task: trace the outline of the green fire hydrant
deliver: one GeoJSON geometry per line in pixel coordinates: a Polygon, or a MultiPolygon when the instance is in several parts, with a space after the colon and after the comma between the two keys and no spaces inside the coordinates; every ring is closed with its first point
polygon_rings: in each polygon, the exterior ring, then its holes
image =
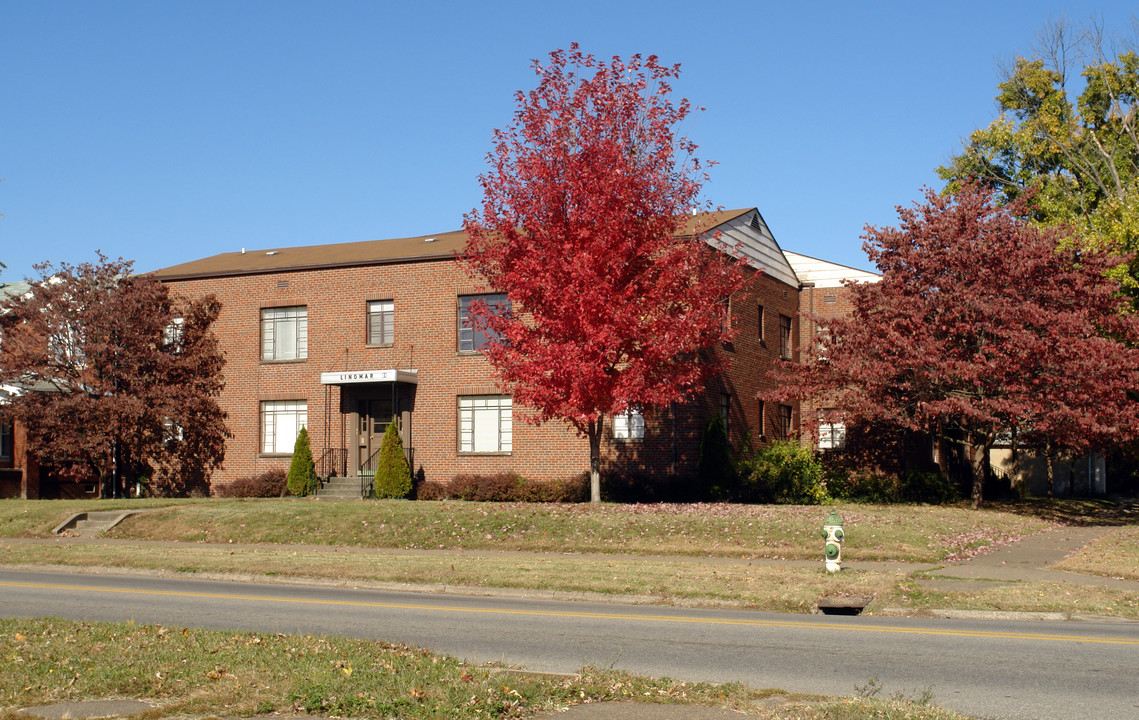
{"type": "Polygon", "coordinates": [[[822,530],[822,537],[825,541],[825,555],[826,571],[831,572],[838,572],[841,568],[841,548],[844,535],[842,526],[843,521],[836,511],[831,511],[824,522],[822,530]]]}

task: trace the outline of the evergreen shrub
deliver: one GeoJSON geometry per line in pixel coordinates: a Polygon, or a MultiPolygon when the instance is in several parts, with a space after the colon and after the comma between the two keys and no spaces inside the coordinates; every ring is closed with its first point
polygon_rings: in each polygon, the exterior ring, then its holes
{"type": "Polygon", "coordinates": [[[393,420],[386,429],[382,441],[375,474],[372,497],[387,499],[406,499],[410,495],[413,486],[411,470],[407,461],[399,434],[396,422],[393,420]]]}
{"type": "Polygon", "coordinates": [[[732,450],[722,417],[717,413],[706,424],[702,434],[700,450],[696,471],[696,483],[706,496],[701,499],[724,500],[733,499],[739,492],[739,480],[736,466],[732,457],[732,450]]]}
{"type": "Polygon", "coordinates": [[[287,476],[287,489],[293,496],[303,496],[313,493],[317,488],[317,476],[307,429],[303,425],[296,440],[290,465],[287,476]]]}

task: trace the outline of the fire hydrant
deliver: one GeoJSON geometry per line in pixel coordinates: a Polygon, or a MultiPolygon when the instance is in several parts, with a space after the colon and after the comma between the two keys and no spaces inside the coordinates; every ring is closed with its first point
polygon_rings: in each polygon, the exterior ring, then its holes
{"type": "Polygon", "coordinates": [[[831,572],[838,572],[841,568],[841,550],[843,538],[842,519],[836,511],[831,511],[824,522],[822,530],[822,537],[825,541],[825,555],[826,571],[831,572]]]}

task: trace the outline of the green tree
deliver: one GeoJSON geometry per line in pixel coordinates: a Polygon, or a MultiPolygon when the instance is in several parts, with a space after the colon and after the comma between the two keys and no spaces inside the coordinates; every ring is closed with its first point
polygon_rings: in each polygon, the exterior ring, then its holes
{"type": "Polygon", "coordinates": [[[290,493],[295,496],[302,496],[307,495],[315,491],[317,486],[317,477],[308,434],[306,429],[303,425],[296,440],[287,478],[287,486],[290,493]]]}
{"type": "MultiPolygon", "coordinates": [[[[1110,56],[1100,28],[1072,28],[1057,22],[1044,28],[1038,50],[1030,57],[1019,57],[998,88],[997,102],[1001,114],[989,125],[971,133],[962,152],[937,171],[953,192],[970,179],[999,190],[1006,202],[1032,192],[1028,205],[1034,221],[1042,225],[1067,224],[1075,228],[1077,240],[1092,246],[1133,252],[1139,248],[1139,57],[1134,51],[1110,56]],[[1073,73],[1078,68],[1084,89],[1074,97],[1070,87],[1073,73]]],[[[1134,262],[1120,273],[1132,287],[1139,286],[1139,264],[1134,262]]]]}
{"type": "Polygon", "coordinates": [[[701,492],[707,492],[711,499],[722,500],[734,498],[737,490],[737,475],[732,456],[732,450],[721,415],[716,414],[707,422],[703,431],[696,471],[698,485],[701,492]]]}
{"type": "Polygon", "coordinates": [[[373,488],[373,498],[407,498],[412,490],[412,476],[404,451],[396,423],[393,419],[386,429],[382,441],[373,488]]]}
{"type": "Polygon", "coordinates": [[[829,500],[824,481],[824,468],[811,449],[793,440],[773,442],[757,451],[744,464],[746,476],[741,479],[741,499],[746,502],[774,502],[784,504],[821,504],[829,500]]]}

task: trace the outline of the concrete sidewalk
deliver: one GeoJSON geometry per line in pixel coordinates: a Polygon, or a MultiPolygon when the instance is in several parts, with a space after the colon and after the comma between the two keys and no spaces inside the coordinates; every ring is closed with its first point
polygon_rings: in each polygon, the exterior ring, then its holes
{"type": "Polygon", "coordinates": [[[1112,528],[1101,526],[1063,526],[1044,531],[961,562],[950,564],[926,572],[937,579],[923,582],[929,586],[945,590],[959,589],[962,584],[981,582],[1063,582],[1103,587],[1133,592],[1139,597],[1139,582],[1050,569],[1055,564],[1109,532],[1112,528]]]}
{"type": "MultiPolygon", "coordinates": [[[[1067,582],[1126,590],[1139,595],[1139,581],[1121,580],[1048,569],[1049,567],[1109,532],[1111,528],[1100,526],[1062,526],[1045,531],[960,562],[942,566],[890,563],[858,562],[843,563],[848,569],[899,569],[924,572],[933,578],[921,582],[931,588],[950,591],[1019,582],[1067,582]]],[[[596,703],[575,706],[564,712],[539,714],[534,720],[736,720],[747,715],[728,710],[696,706],[621,701],[596,703]]],[[[127,717],[145,712],[153,706],[130,700],[63,703],[25,708],[20,712],[46,720],[94,720],[98,718],[127,717]]],[[[821,565],[821,561],[782,562],[787,565],[821,565]]],[[[288,720],[281,716],[273,716],[272,720],[288,720]]]]}

